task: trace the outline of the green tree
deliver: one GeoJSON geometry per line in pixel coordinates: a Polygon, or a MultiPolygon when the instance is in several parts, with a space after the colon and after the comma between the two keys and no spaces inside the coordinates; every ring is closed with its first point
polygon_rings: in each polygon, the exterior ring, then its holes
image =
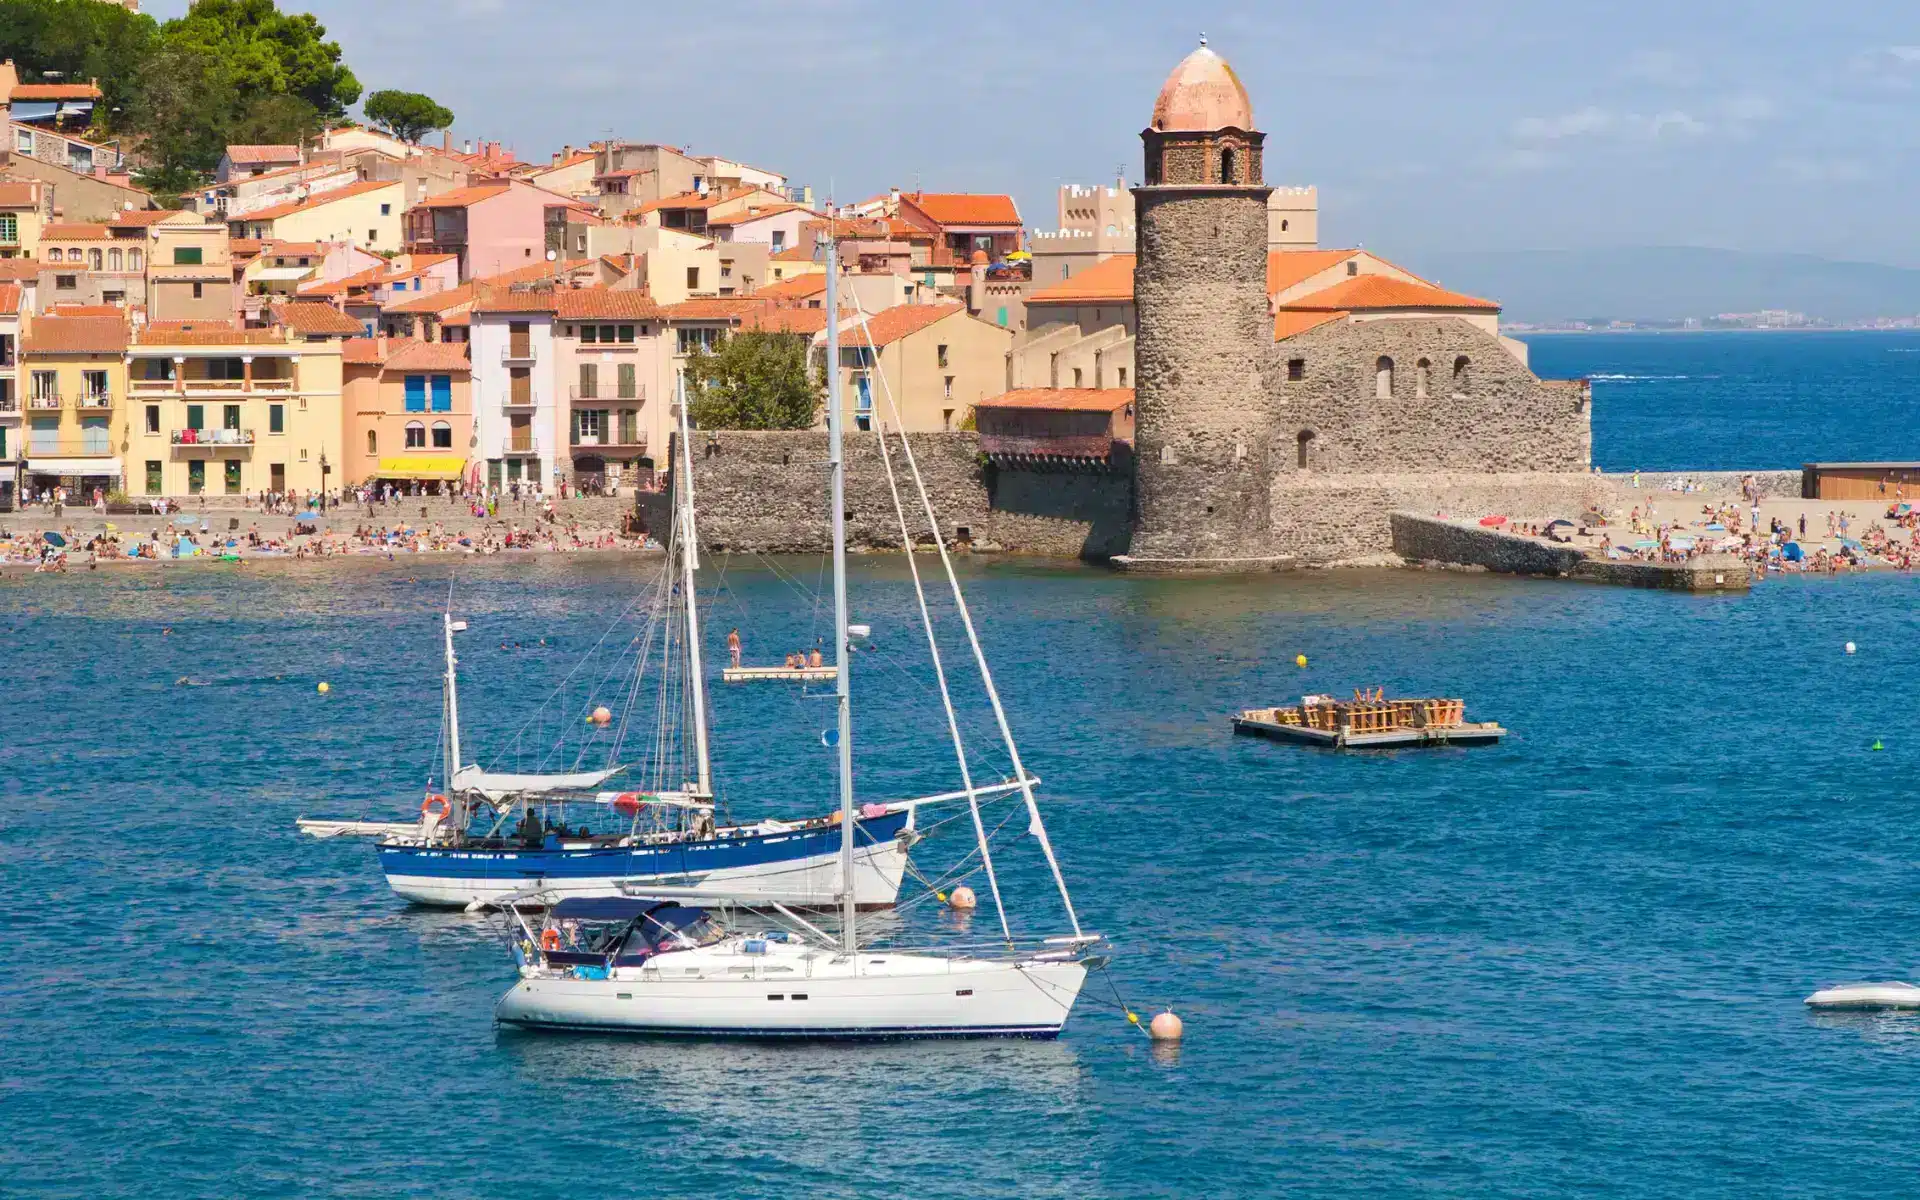
{"type": "Polygon", "coordinates": [[[821,405],[822,376],[809,362],[809,341],[803,337],[781,333],[744,332],[725,337],[711,350],[695,350],[686,362],[689,416],[702,429],[770,430],[811,428],[821,405]]]}
{"type": "Polygon", "coordinates": [[[361,84],[341,60],[340,44],[324,40],[327,30],[309,13],[282,13],[273,0],[194,0],[186,15],[161,27],[161,36],[168,45],[201,50],[215,56],[225,65],[241,111],[267,95],[290,94],[306,101],[322,118],[337,119],[361,96],[361,84]]]}
{"type": "Polygon", "coordinates": [[[142,134],[141,151],[148,165],[138,172],[140,184],[159,194],[175,194],[195,186],[202,175],[212,170],[222,156],[236,103],[229,73],[216,55],[194,47],[165,45],[156,50],[143,66],[135,91],[133,125],[142,134]]]}
{"type": "Polygon", "coordinates": [[[453,112],[423,94],[396,90],[380,90],[367,95],[363,108],[369,121],[390,131],[395,136],[409,143],[416,142],[426,133],[450,127],[455,120],[453,112]]]}

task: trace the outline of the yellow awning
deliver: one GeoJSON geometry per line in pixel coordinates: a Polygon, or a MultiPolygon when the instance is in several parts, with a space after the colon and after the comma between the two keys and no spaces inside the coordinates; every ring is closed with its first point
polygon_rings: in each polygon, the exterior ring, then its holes
{"type": "Polygon", "coordinates": [[[399,457],[381,457],[377,476],[384,478],[418,480],[457,480],[463,478],[466,460],[452,456],[403,456],[399,457]]]}

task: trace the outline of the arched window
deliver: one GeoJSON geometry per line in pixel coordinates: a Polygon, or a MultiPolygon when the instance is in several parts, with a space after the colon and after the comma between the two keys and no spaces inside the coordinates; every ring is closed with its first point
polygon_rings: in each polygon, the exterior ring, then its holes
{"type": "Polygon", "coordinates": [[[64,261],[64,254],[62,249],[58,247],[54,247],[49,249],[47,253],[48,261],[53,262],[60,262],[64,261]]]}
{"type": "Polygon", "coordinates": [[[103,251],[99,248],[94,248],[89,251],[88,266],[95,271],[103,270],[104,258],[103,251]]]}
{"type": "Polygon", "coordinates": [[[116,272],[123,271],[124,256],[121,248],[116,247],[109,250],[108,257],[109,269],[116,272]]]}
{"type": "Polygon", "coordinates": [[[376,431],[369,429],[366,435],[366,450],[369,455],[377,454],[377,436],[376,431]]]}
{"type": "Polygon", "coordinates": [[[137,248],[128,250],[128,270],[138,272],[142,270],[143,252],[137,248]]]}
{"type": "Polygon", "coordinates": [[[1468,356],[1462,355],[1454,359],[1453,370],[1453,391],[1455,395],[1464,395],[1468,391],[1470,380],[1470,362],[1468,356]]]}
{"type": "Polygon", "coordinates": [[[1220,183],[1235,183],[1236,154],[1232,148],[1222,149],[1221,158],[1221,174],[1220,183]]]}
{"type": "Polygon", "coordinates": [[[1423,399],[1428,398],[1430,385],[1431,363],[1428,358],[1422,357],[1416,362],[1416,398],[1423,399]]]}
{"type": "Polygon", "coordinates": [[[1391,399],[1393,392],[1393,360],[1386,356],[1380,356],[1376,363],[1376,384],[1375,393],[1376,399],[1391,399]]]}
{"type": "Polygon", "coordinates": [[[1297,436],[1297,465],[1300,470],[1308,470],[1310,449],[1315,438],[1314,432],[1310,430],[1301,430],[1297,436]]]}
{"type": "Polygon", "coordinates": [[[443,421],[436,421],[432,427],[432,447],[438,449],[450,449],[453,444],[452,429],[450,423],[443,421]]]}
{"type": "Polygon", "coordinates": [[[407,424],[405,428],[405,448],[410,449],[424,448],[426,443],[426,431],[423,423],[415,421],[407,424]]]}

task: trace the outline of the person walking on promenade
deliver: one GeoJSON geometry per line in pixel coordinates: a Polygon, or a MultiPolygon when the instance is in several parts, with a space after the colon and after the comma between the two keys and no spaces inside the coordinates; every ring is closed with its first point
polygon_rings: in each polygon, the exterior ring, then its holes
{"type": "Polygon", "coordinates": [[[737,627],[730,630],[727,639],[727,644],[732,668],[737,668],[741,667],[742,647],[742,641],[737,627]]]}

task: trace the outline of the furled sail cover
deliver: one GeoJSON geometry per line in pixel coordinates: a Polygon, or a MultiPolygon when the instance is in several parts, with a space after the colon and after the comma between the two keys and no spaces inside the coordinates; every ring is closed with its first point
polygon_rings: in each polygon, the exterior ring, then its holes
{"type": "Polygon", "coordinates": [[[623,768],[617,767],[601,771],[548,774],[529,774],[489,772],[469,764],[453,774],[453,790],[461,792],[476,791],[496,802],[510,795],[539,794],[567,791],[581,791],[595,788],[623,768]]]}

